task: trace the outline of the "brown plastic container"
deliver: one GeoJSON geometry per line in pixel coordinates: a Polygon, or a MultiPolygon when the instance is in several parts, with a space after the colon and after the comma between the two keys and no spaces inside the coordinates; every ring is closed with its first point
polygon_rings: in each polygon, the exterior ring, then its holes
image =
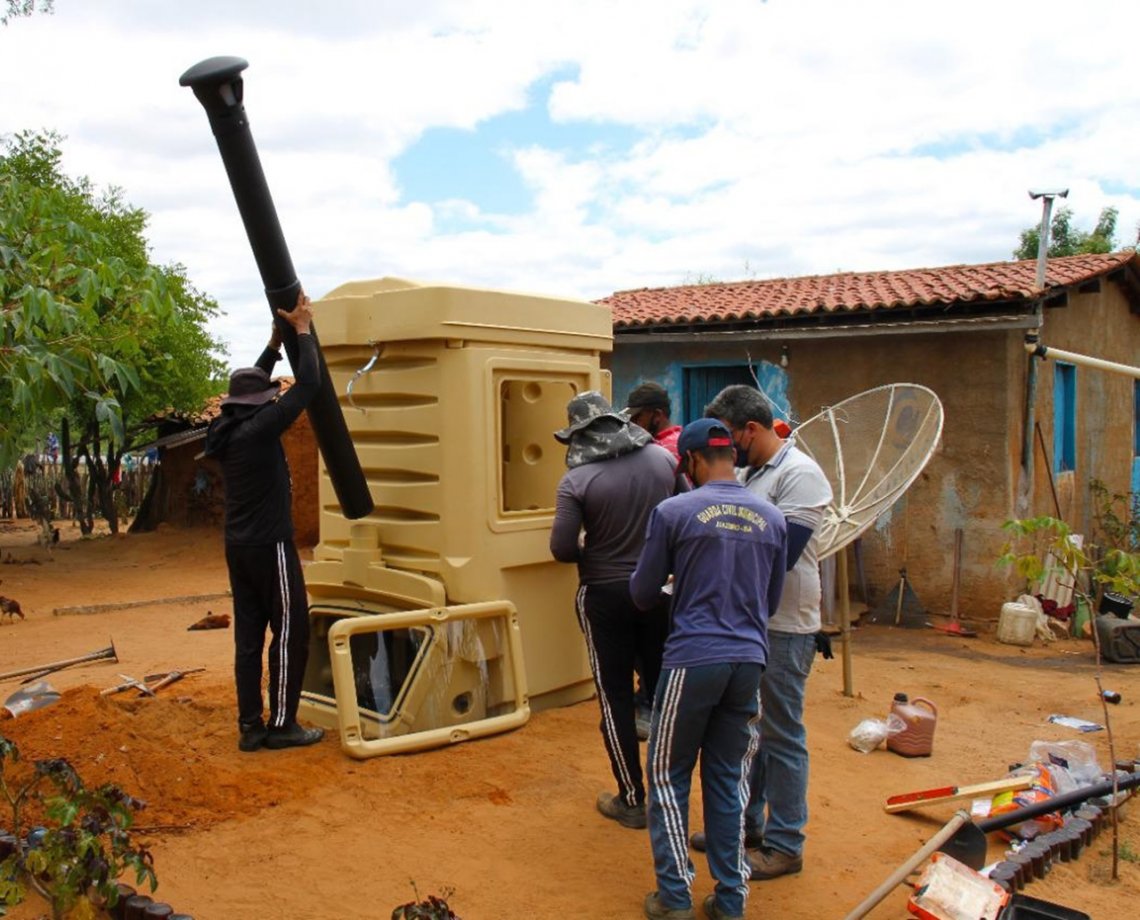
{"type": "Polygon", "coordinates": [[[934,703],[927,699],[919,697],[909,702],[906,693],[896,693],[890,711],[906,723],[906,728],[902,731],[888,736],[887,743],[888,750],[905,757],[926,757],[932,754],[935,729],[937,720],[937,709],[934,703]]]}

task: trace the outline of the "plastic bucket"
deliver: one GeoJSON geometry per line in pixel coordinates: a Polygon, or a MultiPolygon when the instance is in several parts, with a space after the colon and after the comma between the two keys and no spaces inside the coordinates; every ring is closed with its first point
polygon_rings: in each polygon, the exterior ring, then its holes
{"type": "Polygon", "coordinates": [[[1120,594],[1106,591],[1101,598],[1098,607],[1098,614],[1111,614],[1122,619],[1127,619],[1131,613],[1134,605],[1132,600],[1120,594]]]}
{"type": "Polygon", "coordinates": [[[1021,646],[1028,646],[1032,644],[1035,636],[1037,620],[1037,612],[1031,607],[1014,602],[1009,602],[1002,605],[997,631],[997,639],[1003,643],[1021,646]]]}

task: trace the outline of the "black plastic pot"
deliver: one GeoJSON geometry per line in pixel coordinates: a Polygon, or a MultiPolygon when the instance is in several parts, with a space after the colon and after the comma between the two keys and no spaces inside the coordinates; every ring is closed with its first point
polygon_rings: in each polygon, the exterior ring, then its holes
{"type": "Polygon", "coordinates": [[[1131,599],[1120,594],[1106,591],[1101,597],[1098,607],[1098,614],[1111,614],[1121,619],[1127,619],[1133,610],[1134,604],[1131,599]]]}
{"type": "Polygon", "coordinates": [[[1001,920],[1091,920],[1090,915],[1085,913],[1050,902],[1020,894],[1014,894],[1001,914],[1001,920]]]}
{"type": "Polygon", "coordinates": [[[153,903],[153,899],[145,895],[136,894],[126,899],[124,903],[123,920],[146,920],[146,908],[153,903]]]}

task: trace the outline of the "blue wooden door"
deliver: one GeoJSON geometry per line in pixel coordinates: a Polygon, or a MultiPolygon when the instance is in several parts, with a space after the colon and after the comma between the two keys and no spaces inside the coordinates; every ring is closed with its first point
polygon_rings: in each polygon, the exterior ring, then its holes
{"type": "Polygon", "coordinates": [[[787,374],[782,367],[766,362],[751,365],[713,365],[684,367],[683,424],[704,417],[704,407],[726,386],[742,384],[755,387],[757,383],[773,404],[776,417],[787,419],[789,415],[788,388],[787,374]]]}

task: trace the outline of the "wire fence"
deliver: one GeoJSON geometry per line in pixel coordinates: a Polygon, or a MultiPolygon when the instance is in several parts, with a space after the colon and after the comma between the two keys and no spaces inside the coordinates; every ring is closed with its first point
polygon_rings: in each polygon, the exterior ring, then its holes
{"type": "MultiPolygon", "coordinates": [[[[46,514],[52,520],[70,520],[75,518],[73,504],[65,497],[69,492],[63,465],[59,463],[21,461],[13,468],[0,470],[0,519],[40,518],[46,514]]],[[[116,506],[121,520],[131,517],[141,504],[154,468],[153,464],[142,464],[129,469],[121,468],[114,484],[116,506]]],[[[85,465],[80,465],[78,471],[80,494],[87,496],[89,474],[85,465]]]]}

